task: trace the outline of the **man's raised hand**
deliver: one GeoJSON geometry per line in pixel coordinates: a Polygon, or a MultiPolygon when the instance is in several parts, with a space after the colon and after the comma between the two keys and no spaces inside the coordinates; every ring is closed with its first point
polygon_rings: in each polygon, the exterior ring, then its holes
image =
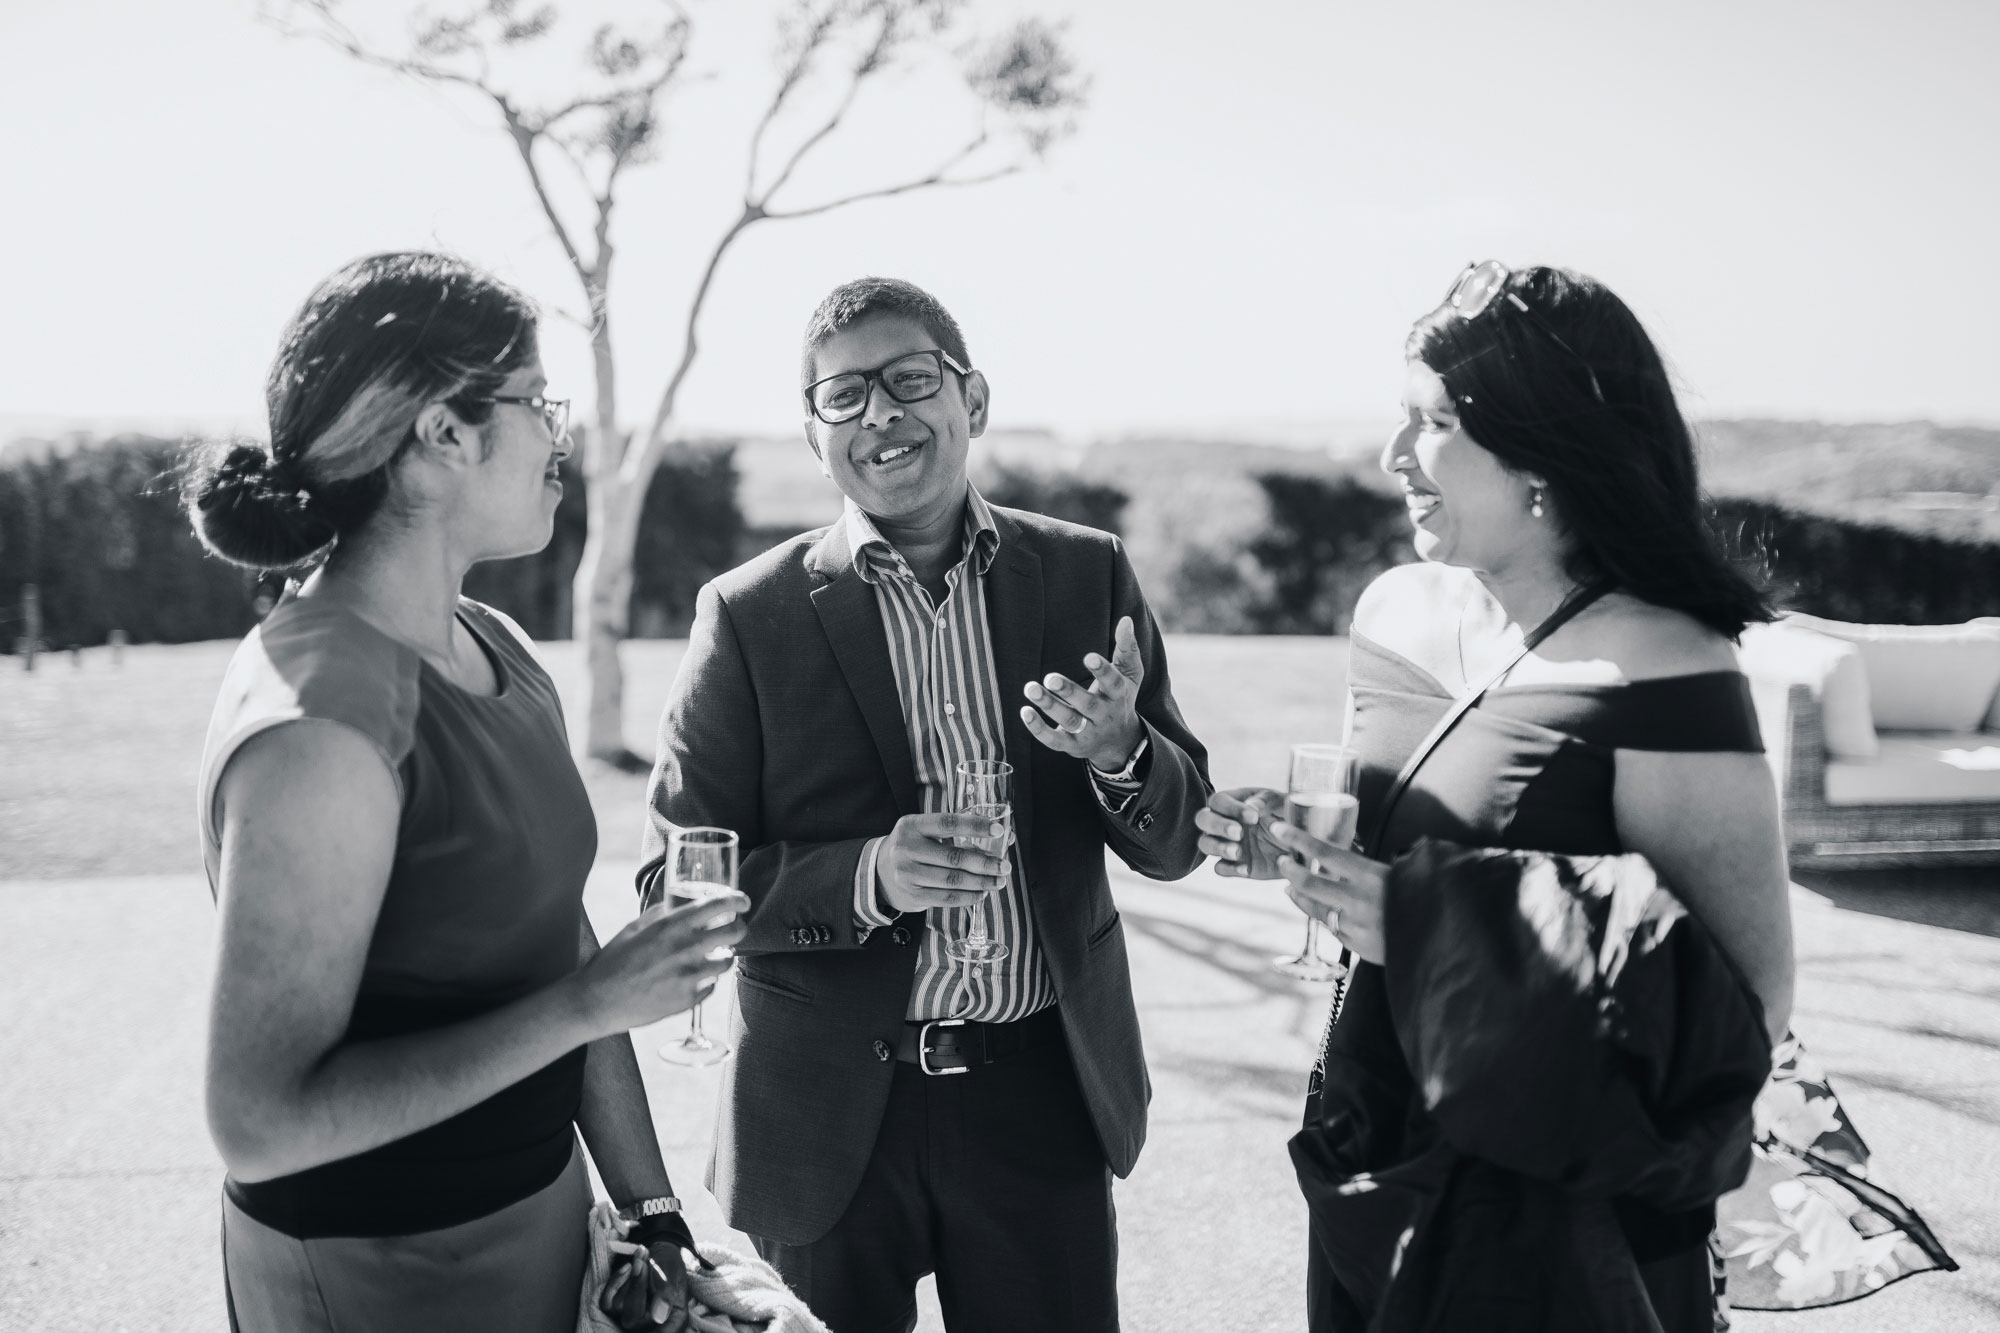
{"type": "Polygon", "coordinates": [[[959,847],[955,838],[977,839],[987,846],[1004,847],[1007,825],[993,820],[961,814],[921,814],[903,816],[877,850],[876,873],[881,900],[897,912],[921,912],[936,907],[966,907],[978,905],[987,894],[1007,884],[1010,865],[1004,856],[989,855],[978,846],[959,847]]]}
{"type": "Polygon", "coordinates": [[[1027,682],[1023,692],[1033,706],[1021,708],[1021,716],[1031,734],[1046,747],[1087,760],[1102,772],[1116,772],[1126,764],[1145,732],[1137,713],[1137,698],[1145,672],[1131,617],[1122,617],[1115,628],[1113,651],[1110,661],[1095,653],[1087,654],[1083,663],[1093,680],[1087,688],[1060,674],[1051,672],[1042,682],[1027,682]]]}

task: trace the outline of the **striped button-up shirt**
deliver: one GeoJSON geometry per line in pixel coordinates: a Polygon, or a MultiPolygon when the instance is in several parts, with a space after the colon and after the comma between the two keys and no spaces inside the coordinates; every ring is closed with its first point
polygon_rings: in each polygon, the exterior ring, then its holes
{"type": "MultiPolygon", "coordinates": [[[[924,813],[950,812],[957,764],[968,759],[1007,759],[1002,694],[996,674],[984,583],[1000,541],[990,508],[975,490],[968,488],[962,558],[946,575],[947,595],[940,606],[916,578],[905,560],[851,501],[843,514],[858,575],[873,587],[884,628],[924,813]]],[[[919,942],[921,950],[906,1016],[915,1022],[947,1017],[1006,1023],[1033,1014],[1056,1000],[1028,910],[1025,864],[1018,842],[1009,849],[1012,876],[986,907],[991,938],[1009,951],[1002,961],[982,964],[957,962],[945,954],[946,941],[967,931],[968,910],[933,909],[919,942]]],[[[864,932],[891,925],[895,915],[883,909],[875,890],[878,837],[864,848],[854,884],[854,918],[864,932]]],[[[1112,783],[1092,769],[1101,800],[1110,810],[1126,809],[1135,785],[1112,783]]]]}

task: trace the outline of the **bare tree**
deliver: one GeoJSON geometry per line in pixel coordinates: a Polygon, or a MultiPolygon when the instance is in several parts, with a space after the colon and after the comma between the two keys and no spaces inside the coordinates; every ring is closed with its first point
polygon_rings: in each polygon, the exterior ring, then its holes
{"type": "Polygon", "coordinates": [[[760,223],[808,218],[866,200],[991,182],[1024,170],[1073,129],[1085,86],[1055,27],[1033,18],[986,36],[963,32],[964,0],[787,0],[778,13],[773,90],[749,135],[740,211],[708,252],[686,313],[678,356],[648,424],[635,434],[621,427],[610,305],[614,216],[623,173],[651,159],[662,137],[670,96],[690,80],[696,23],[676,0],[650,0],[651,14],[638,22],[599,24],[584,43],[575,83],[563,98],[531,96],[496,71],[524,52],[545,56],[564,28],[557,4],[526,10],[514,0],[485,0],[451,14],[416,11],[399,45],[380,41],[349,21],[341,0],[264,0],[263,17],[283,32],[322,40],[358,62],[483,100],[513,144],[547,223],[583,290],[595,377],[594,421],[582,444],[589,530],[574,589],[574,635],[584,642],[587,667],[580,753],[629,767],[636,765],[622,734],[623,679],[616,648],[627,632],[637,528],[647,483],[676,434],[679,397],[700,352],[699,326],[718,268],[738,238],[760,223]],[[798,168],[839,133],[864,93],[894,94],[893,73],[946,61],[957,66],[969,130],[957,147],[882,184],[822,198],[793,199],[798,168]],[[586,208],[565,210],[549,171],[567,169],[588,200],[586,208]]]}

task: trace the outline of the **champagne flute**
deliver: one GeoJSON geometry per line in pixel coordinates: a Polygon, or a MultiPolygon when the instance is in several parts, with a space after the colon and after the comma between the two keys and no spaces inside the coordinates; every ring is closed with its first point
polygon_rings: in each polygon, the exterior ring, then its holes
{"type": "MultiPolygon", "coordinates": [[[[1012,825],[1010,786],[1013,766],[998,760],[962,760],[956,767],[955,811],[1002,827],[999,835],[956,835],[953,843],[960,848],[976,850],[1004,861],[1008,859],[1012,825]]],[[[993,895],[989,893],[980,905],[966,909],[970,921],[964,936],[951,938],[946,947],[948,957],[971,964],[992,964],[1009,956],[1008,946],[992,938],[989,926],[993,895]]]]}
{"type": "MultiPolygon", "coordinates": [[[[647,894],[644,906],[648,908],[663,902],[675,907],[728,895],[737,889],[739,842],[736,832],[721,828],[691,827],[671,832],[663,873],[654,889],[647,894]]],[[[706,1066],[722,1061],[732,1052],[728,1043],[707,1037],[703,1025],[703,1005],[698,1000],[690,1011],[690,1029],[684,1040],[664,1046],[657,1052],[664,1061],[685,1066],[706,1066]]]]}
{"type": "MultiPolygon", "coordinates": [[[[1292,747],[1284,819],[1316,838],[1344,847],[1352,843],[1358,828],[1359,806],[1355,790],[1358,765],[1354,750],[1336,744],[1300,744],[1292,747]]],[[[1323,929],[1318,919],[1308,916],[1305,945],[1298,956],[1273,959],[1273,968],[1287,977],[1309,982],[1337,981],[1346,974],[1342,963],[1325,958],[1321,951],[1323,929]]]]}

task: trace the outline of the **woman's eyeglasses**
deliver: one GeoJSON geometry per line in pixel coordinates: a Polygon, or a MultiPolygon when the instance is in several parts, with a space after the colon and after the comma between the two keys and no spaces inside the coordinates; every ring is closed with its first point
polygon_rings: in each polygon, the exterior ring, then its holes
{"type": "Polygon", "coordinates": [[[1502,297],[1521,313],[1553,343],[1571,356],[1586,372],[1594,395],[1602,405],[1606,399],[1591,365],[1537,314],[1518,293],[1508,288],[1513,272],[1497,260],[1470,263],[1453,283],[1439,309],[1450,309],[1460,318],[1471,321],[1484,314],[1502,297]]]}
{"type": "Polygon", "coordinates": [[[536,409],[541,413],[553,440],[560,441],[566,437],[571,399],[554,399],[538,396],[534,397],[490,395],[484,401],[524,405],[536,409]]]}
{"type": "Polygon", "coordinates": [[[941,391],[946,367],[962,377],[971,372],[941,350],[933,349],[905,355],[875,369],[834,375],[808,385],[804,393],[812,413],[826,424],[840,424],[860,416],[868,404],[871,383],[880,384],[893,400],[906,404],[926,400],[941,391]]]}

